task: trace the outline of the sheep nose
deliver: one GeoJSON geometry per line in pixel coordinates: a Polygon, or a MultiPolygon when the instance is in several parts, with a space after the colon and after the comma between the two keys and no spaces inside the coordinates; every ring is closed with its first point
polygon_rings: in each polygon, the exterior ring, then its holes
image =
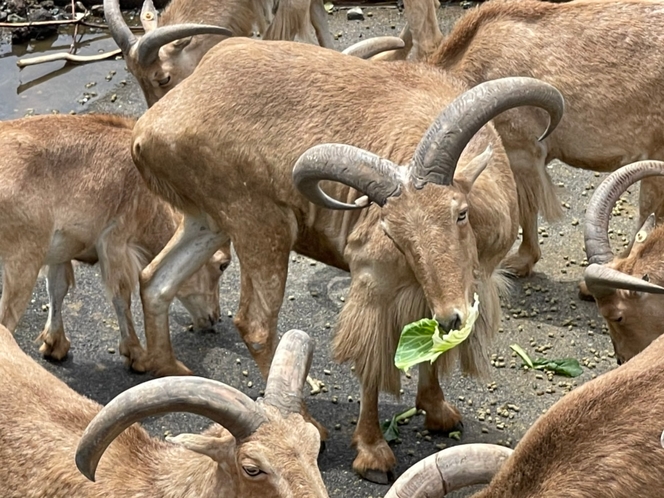
{"type": "Polygon", "coordinates": [[[441,317],[435,318],[441,328],[446,332],[448,332],[451,330],[457,330],[461,328],[462,324],[462,320],[461,316],[459,312],[455,310],[454,312],[449,315],[445,317],[441,317]]]}

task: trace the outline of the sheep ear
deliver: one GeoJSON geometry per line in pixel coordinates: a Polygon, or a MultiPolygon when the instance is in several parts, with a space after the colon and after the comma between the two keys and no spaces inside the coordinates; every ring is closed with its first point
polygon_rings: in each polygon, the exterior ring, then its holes
{"type": "Polygon", "coordinates": [[[170,443],[179,445],[189,450],[207,456],[218,463],[228,462],[234,453],[236,445],[235,439],[229,432],[221,437],[217,437],[205,435],[184,433],[174,437],[166,437],[166,441],[170,443]]]}
{"type": "Polygon", "coordinates": [[[464,185],[469,192],[474,183],[487,166],[493,155],[493,149],[490,144],[485,150],[485,151],[475,157],[464,167],[456,170],[454,180],[464,185]]]}

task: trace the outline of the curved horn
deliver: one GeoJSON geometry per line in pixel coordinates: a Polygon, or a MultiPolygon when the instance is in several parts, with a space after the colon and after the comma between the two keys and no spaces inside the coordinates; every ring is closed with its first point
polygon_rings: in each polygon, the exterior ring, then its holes
{"type": "Polygon", "coordinates": [[[420,498],[444,496],[449,492],[473,485],[482,484],[488,484],[514,450],[499,445],[475,443],[457,446],[443,450],[420,461],[403,473],[386,494],[384,498],[420,498]]]}
{"type": "Polygon", "coordinates": [[[313,147],[304,152],[297,161],[293,170],[293,180],[297,188],[309,201],[327,208],[344,210],[362,208],[362,205],[342,203],[330,197],[320,189],[319,182],[323,180],[329,180],[339,182],[349,186],[361,192],[378,205],[383,206],[389,197],[399,194],[402,178],[397,165],[370,152],[352,146],[339,144],[322,144],[313,147]]]}
{"type": "Polygon", "coordinates": [[[608,236],[609,217],[616,202],[629,186],[645,177],[657,175],[664,176],[664,162],[658,161],[639,161],[620,168],[605,178],[591,198],[587,206],[584,236],[587,258],[589,263],[606,264],[613,260],[613,255],[608,236]]]}
{"type": "Polygon", "coordinates": [[[664,294],[664,287],[653,284],[641,279],[600,264],[591,264],[584,270],[584,279],[589,291],[596,297],[601,297],[606,294],[609,294],[614,289],[621,289],[658,294],[664,294]]]}
{"type": "Polygon", "coordinates": [[[138,41],[125,22],[120,9],[119,0],[104,0],[103,4],[105,17],[109,27],[112,36],[114,40],[123,53],[127,54],[132,46],[138,41]]]}
{"type": "Polygon", "coordinates": [[[76,453],[76,466],[89,480],[94,481],[96,469],[99,461],[106,449],[117,436],[134,423],[146,417],[171,412],[188,412],[204,416],[226,428],[236,439],[241,440],[252,434],[266,419],[260,407],[250,398],[234,388],[213,380],[195,377],[169,377],[148,381],[121,393],[103,408],[89,424],[79,442],[76,453]]]}
{"type": "Polygon", "coordinates": [[[388,51],[400,49],[405,47],[405,42],[401,38],[392,36],[380,36],[364,40],[354,44],[342,51],[343,54],[358,57],[362,59],[368,59],[380,53],[388,51]]]}
{"type": "Polygon", "coordinates": [[[490,81],[480,84],[468,90],[459,96],[442,111],[419,143],[412,161],[411,178],[416,188],[421,188],[428,182],[444,185],[451,185],[458,160],[467,144],[476,133],[489,121],[506,110],[520,106],[535,106],[543,109],[549,113],[549,124],[540,141],[547,137],[555,128],[562,118],[564,107],[564,99],[560,92],[553,86],[533,78],[519,77],[510,77],[490,81]]]}
{"type": "Polygon", "coordinates": [[[314,347],[312,340],[305,332],[293,329],[284,334],[278,345],[272,362],[267,380],[264,398],[266,404],[277,407],[284,416],[290,413],[299,413],[301,409],[302,392],[305,381],[311,365],[314,347]]]}
{"type": "Polygon", "coordinates": [[[186,38],[191,36],[207,34],[231,37],[234,34],[229,29],[217,26],[210,25],[188,24],[178,24],[180,25],[163,26],[149,32],[142,36],[138,42],[137,51],[137,61],[142,66],[147,66],[153,63],[157,59],[159,50],[163,46],[179,39],[186,38]]]}

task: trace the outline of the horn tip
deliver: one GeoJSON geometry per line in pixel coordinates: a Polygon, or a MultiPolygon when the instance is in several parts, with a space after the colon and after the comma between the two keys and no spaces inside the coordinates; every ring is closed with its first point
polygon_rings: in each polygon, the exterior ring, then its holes
{"type": "Polygon", "coordinates": [[[75,462],[78,469],[81,473],[85,477],[92,482],[96,482],[96,477],[95,477],[97,465],[92,459],[86,456],[79,450],[76,454],[75,462]]]}

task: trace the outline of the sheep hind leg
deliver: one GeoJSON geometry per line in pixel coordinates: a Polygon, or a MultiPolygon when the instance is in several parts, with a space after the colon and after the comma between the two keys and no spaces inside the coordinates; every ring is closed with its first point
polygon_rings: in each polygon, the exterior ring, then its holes
{"type": "Polygon", "coordinates": [[[228,237],[225,233],[212,231],[208,224],[206,215],[196,216],[186,214],[175,234],[166,246],[148,266],[140,274],[140,292],[144,314],[146,342],[146,354],[138,358],[130,358],[131,368],[140,372],[149,371],[158,376],[191,374],[190,370],[175,358],[170,338],[169,319],[168,313],[170,305],[181,285],[209,260],[220,247],[228,241],[228,237]]]}
{"type": "Polygon", "coordinates": [[[551,179],[546,171],[545,154],[537,146],[535,150],[508,150],[510,165],[514,175],[518,193],[519,221],[522,231],[522,240],[517,252],[510,255],[504,259],[501,266],[517,276],[524,277],[531,275],[534,266],[541,257],[537,230],[538,226],[538,214],[540,210],[548,221],[553,221],[562,217],[562,211],[555,192],[551,179]]]}
{"type": "Polygon", "coordinates": [[[44,329],[35,341],[42,342],[39,351],[45,357],[57,360],[63,360],[66,356],[70,348],[70,341],[65,334],[62,316],[62,308],[64,299],[70,287],[74,286],[74,277],[73,268],[71,262],[65,262],[67,263],[48,265],[47,282],[47,290],[49,298],[49,311],[46,325],[44,329]]]}
{"type": "Polygon", "coordinates": [[[353,463],[353,470],[367,480],[381,484],[388,484],[393,475],[393,469],[397,463],[393,452],[384,438],[379,424],[378,403],[378,387],[363,383],[360,413],[356,429],[354,433],[352,443],[358,453],[353,463]]]}
{"type": "Polygon", "coordinates": [[[444,396],[437,377],[435,365],[431,365],[425,362],[419,365],[418,389],[416,400],[416,408],[426,411],[425,426],[428,430],[448,433],[455,430],[461,430],[463,426],[460,413],[457,408],[445,401],[444,396]]]}

